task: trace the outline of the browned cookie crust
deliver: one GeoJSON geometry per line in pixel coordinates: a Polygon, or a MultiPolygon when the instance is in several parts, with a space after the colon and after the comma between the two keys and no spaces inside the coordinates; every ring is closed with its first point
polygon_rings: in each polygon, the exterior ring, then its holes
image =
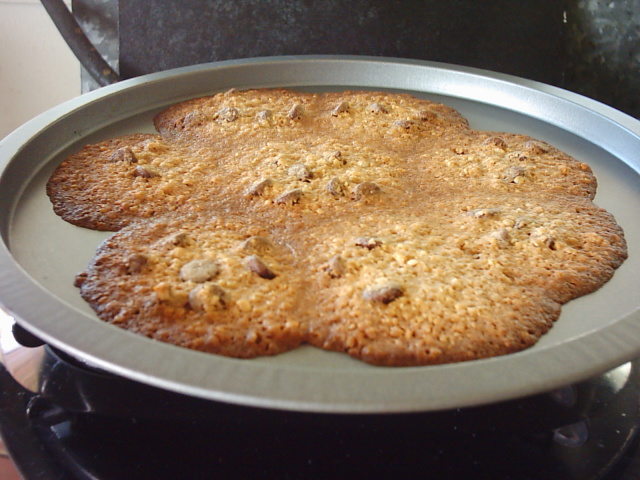
{"type": "Polygon", "coordinates": [[[283,90],[234,91],[181,103],[165,110],[153,119],[160,135],[133,135],[87,147],[61,164],[46,187],[56,212],[66,220],[88,228],[120,231],[106,241],[85,273],[78,278],[82,294],[102,319],[143,335],[185,347],[238,357],[276,354],[306,343],[381,365],[422,365],[477,359],[519,351],[534,344],[557,320],[562,303],[593,291],[608,281],[627,255],[623,233],[612,216],[592,203],[597,183],[589,167],[549,145],[523,135],[474,131],[454,109],[410,96],[376,92],[302,93],[283,90]]]}

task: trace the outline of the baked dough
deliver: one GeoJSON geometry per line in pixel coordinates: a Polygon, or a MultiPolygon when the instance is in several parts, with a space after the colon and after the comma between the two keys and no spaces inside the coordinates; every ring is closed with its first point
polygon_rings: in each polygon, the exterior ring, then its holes
{"type": "Polygon", "coordinates": [[[623,232],[610,214],[593,204],[597,182],[589,167],[547,144],[524,135],[473,130],[459,113],[447,106],[403,94],[376,92],[337,92],[318,94],[266,89],[229,92],[176,104],[154,118],[157,134],[135,134],[90,145],[63,161],[46,186],[56,213],[69,222],[90,229],[118,231],[101,245],[94,260],[76,280],[82,295],[102,320],[159,340],[194,349],[241,358],[278,354],[305,343],[350,355],[378,366],[425,365],[477,359],[515,352],[531,346],[554,325],[563,303],[594,291],[608,281],[627,255],[623,232]]]}

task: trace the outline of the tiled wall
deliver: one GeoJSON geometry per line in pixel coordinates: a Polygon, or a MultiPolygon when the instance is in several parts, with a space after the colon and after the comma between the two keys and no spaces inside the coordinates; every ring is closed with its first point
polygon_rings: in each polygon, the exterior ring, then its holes
{"type": "Polygon", "coordinates": [[[80,68],[79,63],[62,38],[44,9],[38,0],[0,0],[0,140],[16,128],[44,111],[80,94],[80,68]]]}

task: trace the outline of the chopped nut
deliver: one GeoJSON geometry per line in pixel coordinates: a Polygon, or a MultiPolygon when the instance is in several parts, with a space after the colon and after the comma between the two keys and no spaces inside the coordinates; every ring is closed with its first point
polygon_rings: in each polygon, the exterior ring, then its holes
{"type": "Polygon", "coordinates": [[[501,138],[496,136],[492,136],[484,140],[483,144],[484,146],[488,146],[495,147],[504,151],[508,150],[508,146],[504,139],[501,138]]]}
{"type": "Polygon", "coordinates": [[[220,269],[218,264],[212,260],[204,259],[196,259],[185,264],[180,271],[180,278],[184,281],[191,281],[197,283],[203,283],[212,279],[218,274],[220,269]]]}
{"type": "Polygon", "coordinates": [[[337,177],[333,177],[327,184],[327,189],[330,194],[336,197],[343,197],[345,194],[345,186],[341,180],[337,177]]]}
{"type": "Polygon", "coordinates": [[[556,250],[556,241],[555,237],[547,232],[544,228],[540,227],[533,230],[530,235],[530,240],[532,244],[538,247],[545,246],[552,250],[556,250]]]}
{"type": "Polygon", "coordinates": [[[291,176],[300,181],[309,181],[313,176],[311,171],[306,165],[302,164],[296,164],[291,166],[288,170],[288,175],[291,176]]]}
{"type": "Polygon", "coordinates": [[[243,242],[242,241],[241,249],[247,252],[264,253],[270,252],[273,248],[273,243],[265,237],[256,235],[248,238],[243,242]]]}
{"type": "Polygon", "coordinates": [[[272,279],[276,277],[276,274],[268,268],[264,262],[256,255],[251,255],[247,257],[246,264],[250,271],[265,279],[272,279]]]}
{"type": "Polygon", "coordinates": [[[225,309],[227,305],[228,301],[226,292],[220,287],[214,284],[201,284],[192,289],[189,293],[188,300],[189,305],[195,312],[205,313],[225,309]]]}
{"type": "Polygon", "coordinates": [[[225,107],[217,113],[216,117],[223,121],[232,122],[236,121],[239,117],[239,112],[237,108],[233,107],[225,107]]]}
{"type": "Polygon", "coordinates": [[[283,205],[293,205],[297,204],[301,201],[303,194],[302,190],[296,189],[295,190],[291,190],[283,194],[276,199],[276,204],[283,205]]]}
{"type": "Polygon", "coordinates": [[[253,196],[262,196],[268,188],[270,188],[274,183],[272,179],[266,178],[255,183],[251,186],[247,192],[248,195],[253,196]]]}
{"type": "Polygon", "coordinates": [[[196,127],[200,126],[208,121],[207,115],[202,112],[198,111],[194,111],[186,114],[183,119],[182,123],[185,128],[189,128],[196,127]]]}
{"type": "Polygon", "coordinates": [[[525,169],[519,166],[511,166],[506,169],[504,173],[503,180],[508,183],[519,183],[515,180],[520,177],[521,178],[525,177],[526,172],[525,169]]]}
{"type": "Polygon", "coordinates": [[[385,114],[389,112],[387,108],[380,104],[376,102],[368,106],[367,110],[371,113],[376,114],[385,114]]]}
{"type": "Polygon", "coordinates": [[[126,261],[126,269],[129,274],[133,274],[140,273],[145,266],[147,265],[148,261],[148,257],[145,255],[136,253],[129,256],[126,261]]]}
{"type": "Polygon", "coordinates": [[[331,278],[339,278],[343,276],[346,272],[346,267],[344,261],[340,255],[334,255],[328,262],[324,269],[328,273],[331,278]]]}
{"type": "Polygon", "coordinates": [[[388,283],[381,285],[368,288],[363,293],[363,298],[370,301],[378,303],[388,304],[400,297],[404,294],[402,287],[398,282],[388,282],[388,283]]]}
{"type": "Polygon", "coordinates": [[[289,118],[293,120],[297,120],[301,118],[303,114],[303,106],[300,104],[294,104],[288,113],[289,118]]]}
{"type": "Polygon", "coordinates": [[[491,208],[483,208],[479,209],[474,209],[467,212],[467,215],[476,218],[483,218],[496,216],[500,211],[499,209],[491,208]]]}
{"type": "Polygon", "coordinates": [[[127,146],[128,147],[123,147],[116,150],[113,154],[110,159],[111,162],[120,162],[124,161],[130,163],[137,163],[137,159],[134,153],[131,148],[127,146]]]}
{"type": "Polygon", "coordinates": [[[259,122],[265,122],[269,120],[272,116],[272,111],[267,109],[260,111],[256,116],[259,122]]]}
{"type": "Polygon", "coordinates": [[[373,237],[358,237],[355,241],[355,245],[361,247],[371,250],[381,245],[382,245],[382,241],[373,237]]]}
{"type": "Polygon", "coordinates": [[[362,197],[369,196],[381,193],[381,189],[378,185],[373,182],[367,182],[363,182],[356,185],[353,192],[355,200],[360,200],[362,197]]]}
{"type": "Polygon", "coordinates": [[[138,165],[135,168],[133,173],[134,177],[148,178],[159,177],[160,173],[152,166],[148,165],[144,167],[138,165]]]}
{"type": "Polygon", "coordinates": [[[347,102],[342,102],[336,106],[331,112],[333,116],[339,116],[339,114],[344,113],[348,113],[349,111],[349,106],[347,102]]]}

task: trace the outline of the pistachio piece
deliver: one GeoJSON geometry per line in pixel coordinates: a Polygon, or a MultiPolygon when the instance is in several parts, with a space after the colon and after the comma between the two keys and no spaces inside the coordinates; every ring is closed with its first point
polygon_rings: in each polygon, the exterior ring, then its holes
{"type": "Polygon", "coordinates": [[[208,259],[196,259],[184,264],[180,271],[180,278],[184,281],[191,281],[197,283],[203,283],[212,279],[218,274],[220,269],[217,263],[208,259]]]}
{"type": "Polygon", "coordinates": [[[258,256],[254,255],[250,255],[246,260],[246,264],[250,271],[256,274],[260,277],[266,279],[272,279],[276,277],[276,274],[266,266],[266,265],[258,256]]]}
{"type": "Polygon", "coordinates": [[[379,303],[388,304],[400,297],[404,294],[403,290],[400,283],[391,281],[384,284],[371,287],[366,289],[363,293],[363,298],[374,303],[379,303]]]}

